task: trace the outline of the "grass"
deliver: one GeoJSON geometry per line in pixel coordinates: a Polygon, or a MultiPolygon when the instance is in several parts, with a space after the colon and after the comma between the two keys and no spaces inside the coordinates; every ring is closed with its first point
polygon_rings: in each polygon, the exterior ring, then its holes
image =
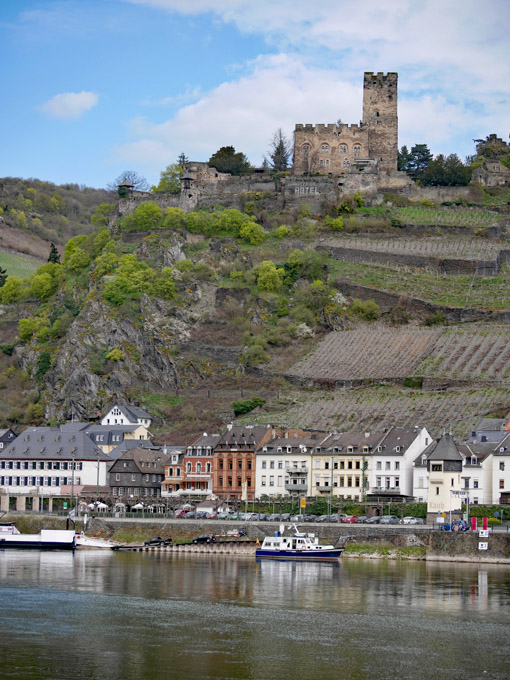
{"type": "Polygon", "coordinates": [[[41,266],[42,262],[30,257],[19,255],[14,255],[10,253],[0,252],[0,267],[6,270],[7,274],[10,276],[17,276],[20,278],[26,278],[32,274],[41,266]]]}
{"type": "Polygon", "coordinates": [[[414,206],[395,209],[392,214],[404,223],[420,226],[475,226],[479,227],[490,226],[500,221],[500,217],[485,210],[473,209],[469,210],[456,208],[455,210],[450,210],[429,208],[421,206],[414,206]]]}
{"type": "Polygon", "coordinates": [[[330,260],[331,277],[340,276],[358,284],[376,289],[413,297],[435,304],[452,307],[463,307],[494,310],[510,310],[510,288],[508,284],[510,271],[509,265],[504,265],[496,276],[486,277],[467,275],[450,276],[406,266],[390,267],[386,265],[353,263],[336,260],[330,260]]]}

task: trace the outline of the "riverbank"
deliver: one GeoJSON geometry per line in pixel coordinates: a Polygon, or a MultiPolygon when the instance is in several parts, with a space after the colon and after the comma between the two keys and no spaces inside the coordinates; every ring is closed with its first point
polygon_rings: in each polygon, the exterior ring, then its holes
{"type": "MultiPolygon", "coordinates": [[[[321,542],[334,543],[349,536],[343,558],[351,559],[419,560],[452,562],[510,564],[510,532],[490,532],[489,538],[480,538],[477,532],[445,532],[425,526],[388,526],[372,525],[304,524],[299,529],[317,534],[321,542]],[[483,543],[487,543],[487,549],[480,549],[483,543]]],[[[221,536],[232,530],[243,529],[249,538],[261,542],[265,536],[272,535],[279,525],[275,523],[257,522],[193,521],[151,518],[137,520],[118,518],[92,518],[87,528],[87,535],[105,538],[124,545],[139,545],[153,537],[171,538],[175,545],[187,543],[199,534],[210,533],[221,536]]],[[[22,533],[36,533],[42,528],[65,528],[65,518],[15,513],[3,520],[15,522],[22,533]]],[[[78,518],[76,530],[82,530],[82,523],[78,518]]]]}

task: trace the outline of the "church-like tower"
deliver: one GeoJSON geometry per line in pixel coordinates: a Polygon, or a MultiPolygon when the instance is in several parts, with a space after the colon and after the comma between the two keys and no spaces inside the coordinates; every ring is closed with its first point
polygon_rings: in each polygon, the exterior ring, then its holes
{"type": "Polygon", "coordinates": [[[380,73],[364,72],[363,101],[363,126],[368,127],[368,157],[378,161],[379,171],[386,172],[395,172],[397,168],[398,146],[398,93],[397,88],[398,74],[392,71],[387,74],[380,73]]]}

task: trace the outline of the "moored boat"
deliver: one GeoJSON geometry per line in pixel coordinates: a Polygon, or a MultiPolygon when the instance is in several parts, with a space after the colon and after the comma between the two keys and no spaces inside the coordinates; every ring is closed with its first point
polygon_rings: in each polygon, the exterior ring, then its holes
{"type": "Polygon", "coordinates": [[[256,558],[265,558],[285,560],[329,561],[338,559],[344,550],[344,546],[324,545],[319,544],[318,539],[315,534],[307,533],[300,533],[294,525],[294,535],[290,536],[281,535],[283,531],[278,532],[273,536],[264,538],[262,545],[256,549],[256,558]]]}
{"type": "Polygon", "coordinates": [[[7,522],[5,523],[0,523],[0,549],[13,548],[29,548],[53,550],[54,549],[69,549],[73,550],[76,546],[75,530],[57,530],[43,529],[37,534],[21,534],[13,522],[7,522]]]}
{"type": "Polygon", "coordinates": [[[86,536],[83,532],[76,534],[76,547],[82,549],[113,549],[117,544],[103,538],[93,537],[86,536]]]}

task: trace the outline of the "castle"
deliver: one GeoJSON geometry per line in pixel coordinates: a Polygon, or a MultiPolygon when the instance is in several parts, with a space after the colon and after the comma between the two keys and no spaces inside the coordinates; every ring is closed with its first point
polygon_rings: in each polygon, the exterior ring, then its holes
{"type": "Polygon", "coordinates": [[[334,175],[343,175],[351,172],[392,173],[397,171],[398,143],[398,102],[397,87],[398,73],[391,72],[386,75],[379,73],[365,72],[363,90],[363,117],[361,123],[349,125],[340,122],[331,124],[296,124],[294,136],[294,175],[321,173],[330,173],[334,175]]]}

